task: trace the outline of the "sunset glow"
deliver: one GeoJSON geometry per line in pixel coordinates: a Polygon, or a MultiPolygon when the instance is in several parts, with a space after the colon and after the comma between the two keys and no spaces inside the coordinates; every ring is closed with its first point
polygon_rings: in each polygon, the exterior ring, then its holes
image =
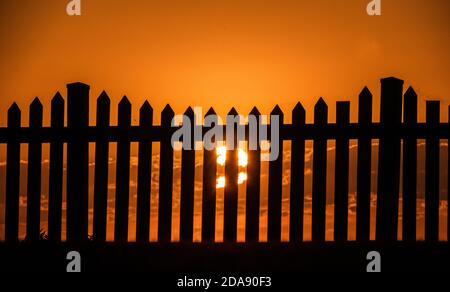
{"type": "MultiPolygon", "coordinates": [[[[221,166],[225,166],[226,156],[226,146],[220,146],[216,148],[217,160],[217,164],[221,166]]],[[[238,167],[243,168],[247,167],[248,161],[248,156],[246,152],[242,149],[240,147],[238,150],[238,167]]],[[[246,170],[244,170],[239,172],[238,179],[238,184],[243,184],[247,179],[247,175],[246,170]]],[[[225,186],[225,176],[219,176],[217,179],[216,187],[217,189],[224,188],[225,186]]]]}

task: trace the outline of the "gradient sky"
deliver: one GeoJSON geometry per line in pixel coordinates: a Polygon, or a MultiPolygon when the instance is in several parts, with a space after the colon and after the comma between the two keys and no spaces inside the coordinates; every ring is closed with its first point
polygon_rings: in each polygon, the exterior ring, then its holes
{"type": "MultiPolygon", "coordinates": [[[[44,104],[44,124],[49,124],[50,100],[58,90],[65,96],[67,83],[80,81],[91,85],[91,124],[95,119],[95,99],[104,88],[112,99],[112,121],[116,121],[117,103],[124,94],[133,102],[133,124],[138,120],[138,108],[147,98],[155,109],[155,122],[159,123],[159,112],[169,102],[179,114],[189,106],[214,107],[222,116],[234,105],[240,113],[247,114],[255,104],[267,115],[276,103],[288,114],[297,101],[302,101],[307,111],[307,120],[312,121],[313,106],[319,97],[323,96],[329,105],[330,120],[334,121],[335,101],[340,100],[351,100],[351,118],[356,121],[357,95],[366,84],[374,95],[374,121],[379,117],[379,78],[394,76],[405,80],[405,88],[411,84],[419,94],[419,119],[424,120],[425,99],[441,99],[441,121],[447,121],[447,108],[450,102],[450,0],[382,0],[382,16],[372,18],[366,14],[366,6],[371,0],[222,0],[128,0],[82,0],[82,16],[72,17],[66,15],[66,5],[70,0],[0,0],[0,126],[6,126],[6,110],[15,100],[23,110],[23,124],[27,125],[28,115],[27,106],[38,95],[44,104]]],[[[351,159],[350,208],[350,228],[354,227],[354,169],[356,159],[353,152],[351,159]]],[[[23,235],[26,164],[26,158],[21,163],[21,231],[23,235]]],[[[4,145],[0,145],[0,207],[4,201],[4,145]]],[[[130,216],[135,214],[135,188],[136,164],[132,166],[130,216]]],[[[43,206],[46,201],[48,177],[48,161],[43,164],[43,206]]],[[[329,158],[328,198],[332,198],[334,163],[329,158]]],[[[441,199],[446,195],[446,166],[441,162],[441,199]]],[[[423,201],[419,201],[418,207],[421,232],[423,236],[423,201]]],[[[423,151],[419,151],[419,174],[423,174],[423,151]]],[[[306,197],[310,196],[310,173],[307,173],[306,197]]],[[[288,189],[289,166],[284,176],[284,189],[288,189]]],[[[423,178],[419,178],[419,197],[423,197],[423,178]]],[[[442,161],[446,161],[446,144],[441,146],[442,161]]],[[[158,181],[153,180],[152,199],[156,194],[158,181]]],[[[154,154],[154,170],[158,170],[158,155],[154,154]]],[[[0,240],[3,233],[3,216],[0,216],[0,240]]],[[[48,155],[48,148],[44,145],[44,160],[48,155]]],[[[46,211],[44,206],[42,219],[46,221],[46,211]]],[[[261,180],[268,182],[264,172],[261,180]]],[[[263,201],[268,194],[263,189],[263,201]]],[[[111,180],[110,192],[115,190],[111,180]]],[[[109,211],[113,211],[111,199],[109,211]]],[[[111,165],[116,164],[113,156],[111,165]]],[[[283,200],[284,210],[287,201],[283,200]]]]}
{"type": "MultiPolygon", "coordinates": [[[[335,101],[341,99],[354,101],[364,85],[368,85],[375,97],[374,119],[378,118],[378,105],[379,79],[388,76],[396,76],[405,80],[406,86],[412,84],[420,95],[420,112],[424,109],[423,98],[442,99],[442,118],[447,120],[446,107],[450,100],[450,0],[382,0],[382,17],[369,17],[366,13],[367,0],[332,1],[328,0],[303,1],[299,0],[239,0],[167,0],[161,1],[139,0],[82,0],[82,17],[67,17],[65,7],[69,0],[24,0],[20,1],[0,1],[0,113],[5,113],[12,101],[17,101],[23,110],[26,123],[26,106],[38,95],[46,106],[58,89],[65,95],[65,85],[70,82],[81,81],[90,84],[92,89],[91,104],[102,89],[106,89],[112,97],[114,114],[118,100],[126,93],[133,102],[135,119],[140,105],[147,97],[158,113],[169,102],[177,112],[183,112],[188,105],[208,107],[213,106],[223,115],[234,105],[241,113],[248,113],[253,105],[258,105],[263,113],[267,113],[277,103],[288,112],[299,99],[307,109],[307,119],[312,120],[312,107],[319,96],[324,96],[330,107],[330,119],[334,119],[335,101]]],[[[6,125],[6,114],[0,114],[0,125],[6,125]]],[[[356,119],[356,101],[352,106],[352,119],[356,119]]]]}

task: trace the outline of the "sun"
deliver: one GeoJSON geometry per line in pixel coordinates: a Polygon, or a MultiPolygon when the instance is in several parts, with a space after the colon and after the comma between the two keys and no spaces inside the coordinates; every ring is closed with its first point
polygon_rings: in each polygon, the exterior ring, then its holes
{"type": "MultiPolygon", "coordinates": [[[[217,162],[220,166],[224,166],[226,161],[226,146],[219,146],[221,147],[217,147],[216,152],[217,158],[217,162]]],[[[238,151],[238,167],[240,168],[244,168],[247,166],[248,162],[248,156],[246,152],[241,148],[239,148],[238,151]]],[[[217,178],[216,187],[217,189],[224,188],[225,186],[225,176],[220,176],[217,178]]],[[[240,184],[244,183],[247,179],[247,174],[245,170],[244,171],[240,171],[238,175],[238,184],[240,184]]]]}

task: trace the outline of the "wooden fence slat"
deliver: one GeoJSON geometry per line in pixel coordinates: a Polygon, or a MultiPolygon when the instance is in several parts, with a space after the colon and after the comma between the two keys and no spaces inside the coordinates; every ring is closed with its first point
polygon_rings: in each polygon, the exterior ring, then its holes
{"type": "Polygon", "coordinates": [[[247,168],[246,202],[246,224],[245,228],[246,234],[246,242],[259,242],[260,216],[260,183],[261,161],[261,154],[259,142],[259,125],[261,122],[261,114],[255,106],[248,116],[253,116],[257,124],[256,133],[250,134],[249,132],[249,136],[253,135],[257,142],[255,149],[248,149],[247,154],[248,159],[247,168]]]}
{"type": "Polygon", "coordinates": [[[171,126],[171,122],[174,116],[174,112],[168,104],[161,113],[161,126],[164,134],[161,139],[160,148],[160,154],[159,197],[158,222],[158,242],[171,242],[172,215],[172,198],[173,192],[172,188],[173,182],[173,149],[171,143],[171,135],[170,130],[171,126]]]}
{"type": "MultiPolygon", "coordinates": [[[[41,173],[42,151],[42,143],[38,141],[30,141],[28,148],[28,163],[27,186],[27,212],[26,235],[26,241],[38,241],[40,236],[40,213],[41,191],[41,173]]],[[[30,128],[35,129],[42,127],[43,115],[43,108],[41,103],[38,98],[35,98],[30,106],[29,119],[30,128]]]]}
{"type": "Polygon", "coordinates": [[[448,108],[448,136],[449,134],[447,141],[448,144],[447,151],[448,160],[447,165],[447,241],[450,242],[450,211],[448,211],[450,208],[450,181],[450,132],[450,105],[448,108]]]}
{"type": "Polygon", "coordinates": [[[67,84],[68,112],[67,128],[72,132],[67,147],[67,210],[67,242],[81,242],[87,240],[88,230],[88,176],[89,172],[88,163],[88,155],[89,145],[86,137],[85,132],[89,124],[89,93],[90,87],[82,83],[67,84]]]}
{"type": "Polygon", "coordinates": [[[122,98],[119,104],[118,113],[118,125],[122,132],[122,137],[118,140],[117,145],[116,183],[115,206],[115,218],[114,237],[114,241],[122,243],[126,242],[128,237],[128,226],[129,204],[130,169],[130,142],[127,136],[128,129],[131,125],[131,104],[126,96],[122,98]]]}
{"type": "MultiPolygon", "coordinates": [[[[283,162],[283,140],[273,141],[271,136],[271,149],[274,142],[279,144],[279,156],[274,160],[269,162],[269,172],[268,195],[268,240],[272,242],[277,242],[281,241],[281,232],[282,188],[282,178],[283,174],[282,170],[283,162]]],[[[278,105],[271,111],[271,122],[273,117],[278,116],[280,128],[281,128],[284,122],[284,114],[278,105]]]]}
{"type": "Polygon", "coordinates": [[[398,214],[399,192],[400,168],[400,148],[401,142],[398,134],[398,130],[401,123],[403,88],[403,81],[395,78],[386,78],[381,80],[381,95],[380,118],[384,133],[379,140],[378,170],[377,199],[377,212],[376,235],[376,240],[381,241],[397,241],[398,214]]]}
{"type": "Polygon", "coordinates": [[[372,120],[372,95],[368,88],[365,86],[359,95],[358,116],[358,122],[361,128],[363,129],[362,134],[358,139],[357,160],[357,203],[356,236],[356,240],[359,241],[366,242],[370,240],[370,233],[371,183],[371,167],[372,145],[372,141],[368,130],[371,126],[372,120]]]}
{"type": "MultiPolygon", "coordinates": [[[[5,242],[18,242],[19,218],[19,198],[20,176],[20,144],[18,140],[14,139],[10,139],[7,144],[6,180],[5,214],[5,242]]],[[[7,125],[9,130],[14,131],[21,127],[21,112],[17,104],[14,102],[8,110],[7,125]]]]}
{"type": "MultiPolygon", "coordinates": [[[[349,183],[349,141],[348,137],[344,137],[345,133],[339,133],[339,135],[336,139],[335,164],[335,199],[334,222],[334,240],[340,242],[348,240],[348,205],[349,183]]],[[[350,123],[350,102],[336,102],[336,123],[344,128],[350,123]]]]}
{"type": "MultiPolygon", "coordinates": [[[[139,242],[148,242],[149,238],[150,226],[151,180],[152,145],[151,141],[140,141],[138,147],[138,174],[137,197],[136,231],[136,240],[139,242]]],[[[148,131],[151,127],[153,123],[153,110],[148,101],[145,101],[140,110],[140,125],[143,131],[148,131]]]]}
{"type": "MultiPolygon", "coordinates": [[[[194,207],[194,194],[195,172],[194,128],[195,122],[194,112],[190,106],[185,112],[184,115],[190,121],[191,127],[190,140],[190,150],[184,149],[182,151],[181,171],[180,214],[180,241],[192,242],[193,238],[193,229],[194,207]]],[[[189,137],[183,137],[183,139],[187,139],[189,137]]]]}
{"type": "MultiPolygon", "coordinates": [[[[313,151],[313,172],[312,195],[312,242],[321,242],[325,241],[325,230],[326,208],[326,189],[327,155],[327,140],[323,138],[318,138],[314,140],[313,151]]],[[[321,97],[316,104],[314,110],[314,123],[317,127],[317,130],[320,131],[320,127],[327,124],[328,116],[328,107],[324,100],[321,97]]]]}
{"type": "MultiPolygon", "coordinates": [[[[216,149],[210,150],[205,149],[203,153],[203,179],[202,202],[202,242],[214,242],[215,240],[216,209],[216,188],[217,166],[216,149]]],[[[215,111],[211,107],[205,115],[205,118],[209,116],[216,125],[218,121],[215,111]]],[[[215,138],[214,141],[218,142],[215,138]]]]}
{"type": "Polygon", "coordinates": [[[410,128],[411,132],[403,141],[403,177],[402,188],[403,192],[402,199],[403,197],[402,224],[402,240],[410,242],[412,241],[416,241],[416,204],[417,182],[417,139],[412,134],[417,123],[417,95],[412,87],[409,87],[404,96],[404,124],[410,128]]]}
{"type": "Polygon", "coordinates": [[[291,242],[298,242],[303,241],[304,196],[304,178],[305,174],[304,170],[305,166],[305,139],[299,136],[306,121],[306,113],[304,108],[299,101],[292,111],[292,123],[294,126],[297,134],[292,141],[291,146],[291,167],[290,190],[290,224],[289,237],[291,242]]]}
{"type": "Polygon", "coordinates": [[[439,138],[434,134],[436,126],[439,124],[440,118],[440,101],[426,101],[426,122],[428,126],[429,134],[426,140],[425,173],[425,240],[431,242],[439,241],[439,155],[439,138]]]}
{"type": "MultiPolygon", "coordinates": [[[[101,242],[106,241],[107,219],[108,182],[109,162],[109,143],[105,136],[99,136],[95,145],[95,157],[94,192],[94,203],[93,226],[93,236],[96,241],[101,242]]],[[[110,125],[110,99],[104,90],[97,99],[97,103],[96,126],[100,129],[106,130],[110,125]]]]}
{"type": "MultiPolygon", "coordinates": [[[[48,240],[57,242],[61,241],[62,221],[62,207],[63,185],[63,142],[59,139],[55,138],[50,145],[49,179],[49,191],[48,222],[48,240]]],[[[60,130],[64,128],[64,107],[65,101],[58,91],[51,102],[51,127],[54,129],[60,130]]]]}
{"type": "MultiPolygon", "coordinates": [[[[234,123],[234,131],[233,144],[234,146],[232,150],[227,149],[225,167],[225,178],[224,201],[224,242],[235,242],[237,239],[237,226],[238,204],[238,152],[237,129],[237,123],[234,123]]],[[[233,117],[239,116],[237,112],[233,107],[227,115],[233,117]]],[[[226,144],[230,144],[229,140],[226,144]]]]}

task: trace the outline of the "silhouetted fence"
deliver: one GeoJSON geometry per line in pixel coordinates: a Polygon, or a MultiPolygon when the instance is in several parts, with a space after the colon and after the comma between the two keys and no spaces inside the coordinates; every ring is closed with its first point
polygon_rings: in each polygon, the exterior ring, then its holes
{"type": "MultiPolygon", "coordinates": [[[[439,237],[439,139],[450,139],[450,127],[448,123],[440,123],[440,101],[426,101],[426,123],[417,123],[417,95],[410,87],[403,96],[403,81],[395,78],[386,78],[381,81],[380,123],[372,123],[372,93],[365,87],[359,95],[358,123],[350,123],[350,102],[337,102],[336,123],[328,123],[328,107],[322,98],[314,108],[314,124],[305,124],[305,109],[298,103],[292,111],[292,124],[283,124],[283,113],[277,105],[271,114],[280,116],[280,156],[269,164],[268,209],[268,242],[281,242],[283,140],[291,140],[290,223],[290,241],[303,241],[305,141],[313,139],[312,225],[312,242],[325,242],[327,154],[327,140],[336,140],[334,241],[346,241],[348,237],[349,139],[357,139],[357,205],[356,240],[361,242],[370,241],[371,152],[373,139],[379,139],[376,229],[376,240],[388,242],[397,240],[400,183],[403,183],[403,241],[416,241],[416,223],[417,139],[426,139],[425,237],[427,241],[437,241],[439,237]],[[403,180],[400,182],[400,167],[403,167],[403,180]],[[401,166],[401,147],[403,147],[403,165],[401,166]]],[[[127,243],[128,233],[130,170],[130,142],[139,142],[138,163],[136,239],[140,242],[149,241],[152,142],[161,142],[158,219],[158,242],[171,241],[172,211],[173,152],[171,137],[176,128],[170,126],[175,112],[168,106],[161,112],[161,125],[153,125],[153,111],[147,100],[141,108],[139,126],[131,126],[131,105],[126,96],[119,102],[118,126],[110,126],[110,99],[104,91],[97,100],[96,126],[89,126],[89,86],[81,83],[68,84],[67,126],[64,126],[64,100],[58,92],[51,102],[51,127],[42,127],[43,107],[37,98],[31,103],[29,127],[21,127],[21,111],[15,103],[9,108],[7,128],[0,128],[0,143],[7,143],[5,241],[18,242],[19,207],[20,143],[28,143],[27,220],[26,236],[28,241],[38,241],[40,234],[40,222],[42,143],[50,143],[48,240],[60,241],[63,185],[63,145],[67,143],[67,242],[82,242],[88,239],[88,142],[95,142],[95,165],[93,235],[94,241],[106,241],[109,142],[117,142],[114,241],[127,243]]],[[[260,191],[261,149],[248,150],[246,201],[246,242],[258,241],[260,225],[260,191]]],[[[216,191],[216,152],[205,150],[203,157],[202,226],[202,242],[213,242],[215,237],[216,191]]],[[[180,241],[193,241],[195,150],[183,150],[181,176],[180,241]]],[[[224,241],[233,242],[237,239],[238,189],[238,150],[227,152],[225,165],[224,216],[224,241]]],[[[190,107],[185,113],[194,123],[194,113],[190,107]]],[[[259,111],[255,107],[250,114],[260,117],[259,111]]],[[[233,108],[228,115],[238,116],[233,108]]],[[[205,115],[215,115],[212,109],[205,115]]]]}

